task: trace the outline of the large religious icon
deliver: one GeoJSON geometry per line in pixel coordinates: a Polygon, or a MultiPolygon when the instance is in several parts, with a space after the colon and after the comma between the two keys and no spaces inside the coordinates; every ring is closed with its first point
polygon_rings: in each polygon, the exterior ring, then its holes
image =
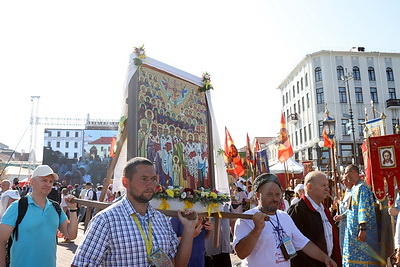
{"type": "Polygon", "coordinates": [[[133,146],[137,152],[133,155],[149,158],[155,164],[161,185],[190,188],[194,189],[200,187],[211,188],[211,175],[209,169],[210,162],[209,155],[209,141],[208,111],[205,93],[199,91],[199,86],[186,80],[177,77],[165,71],[161,71],[153,67],[143,66],[136,73],[136,83],[132,86],[133,90],[130,94],[134,95],[136,110],[135,131],[137,143],[133,146]]]}

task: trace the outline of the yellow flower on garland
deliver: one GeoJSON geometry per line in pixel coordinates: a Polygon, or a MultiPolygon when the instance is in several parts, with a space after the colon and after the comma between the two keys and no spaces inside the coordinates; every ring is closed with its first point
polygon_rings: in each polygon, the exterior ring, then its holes
{"type": "Polygon", "coordinates": [[[169,197],[173,198],[174,197],[174,193],[173,190],[169,189],[165,190],[165,191],[169,197]]]}
{"type": "Polygon", "coordinates": [[[219,196],[214,192],[211,192],[210,194],[210,198],[211,197],[215,199],[219,196]]]}

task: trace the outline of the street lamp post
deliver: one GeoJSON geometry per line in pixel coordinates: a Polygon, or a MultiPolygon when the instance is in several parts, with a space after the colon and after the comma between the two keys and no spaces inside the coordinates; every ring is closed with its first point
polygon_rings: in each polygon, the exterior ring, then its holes
{"type": "Polygon", "coordinates": [[[341,77],[344,84],[345,82],[346,84],[347,91],[349,103],[349,110],[351,129],[352,133],[353,145],[353,164],[357,164],[358,166],[357,153],[357,147],[356,143],[355,134],[354,120],[352,106],[351,101],[351,97],[349,87],[349,80],[353,79],[352,74],[347,72],[347,68],[345,69],[346,73],[345,75],[341,77]]]}

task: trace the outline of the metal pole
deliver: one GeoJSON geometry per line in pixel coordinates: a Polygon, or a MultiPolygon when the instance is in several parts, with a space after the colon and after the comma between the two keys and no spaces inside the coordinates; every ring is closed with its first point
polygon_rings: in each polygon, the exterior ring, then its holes
{"type": "Polygon", "coordinates": [[[352,133],[353,143],[353,156],[354,164],[358,165],[357,148],[355,136],[355,132],[354,123],[353,113],[351,101],[351,97],[349,88],[349,84],[348,81],[353,78],[350,73],[347,73],[347,68],[345,69],[346,73],[344,77],[343,76],[343,81],[346,82],[347,91],[349,103],[349,107],[350,119],[352,133]]]}

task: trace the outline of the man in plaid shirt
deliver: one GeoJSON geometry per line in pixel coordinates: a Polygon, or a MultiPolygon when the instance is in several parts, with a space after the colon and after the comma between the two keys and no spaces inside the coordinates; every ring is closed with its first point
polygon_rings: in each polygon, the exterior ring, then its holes
{"type": "Polygon", "coordinates": [[[81,267],[92,266],[122,267],[133,266],[150,266],[159,265],[160,260],[167,266],[187,266],[191,253],[195,227],[197,220],[190,220],[182,216],[182,212],[178,212],[178,216],[184,226],[183,233],[180,242],[173,230],[170,220],[164,215],[154,209],[149,203],[155,193],[155,189],[158,184],[158,178],[153,163],[146,158],[136,157],[127,162],[125,166],[122,181],[126,191],[126,195],[123,199],[97,214],[91,221],[83,239],[76,252],[71,266],[81,267]]]}

